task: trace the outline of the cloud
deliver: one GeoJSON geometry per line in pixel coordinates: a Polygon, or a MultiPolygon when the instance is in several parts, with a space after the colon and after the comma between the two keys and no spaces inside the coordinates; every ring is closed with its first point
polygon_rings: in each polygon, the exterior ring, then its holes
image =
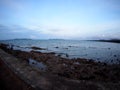
{"type": "Polygon", "coordinates": [[[19,10],[23,9],[23,3],[22,3],[18,0],[1,0],[0,2],[4,5],[2,6],[15,10],[19,10]]]}
{"type": "Polygon", "coordinates": [[[13,26],[6,25],[2,25],[1,23],[0,28],[0,33],[25,33],[31,31],[27,29],[18,25],[11,25],[13,26]]]}
{"type": "Polygon", "coordinates": [[[10,25],[4,25],[0,24],[0,39],[3,39],[1,40],[5,39],[9,39],[24,38],[39,39],[49,39],[51,36],[45,34],[41,34],[41,33],[35,30],[32,30],[28,28],[27,28],[17,25],[8,26],[10,25]]]}
{"type": "Polygon", "coordinates": [[[35,25],[33,26],[31,25],[26,28],[28,28],[34,31],[36,31],[43,34],[47,34],[53,36],[57,38],[80,38],[91,37],[96,36],[103,37],[103,33],[106,37],[110,37],[108,36],[112,37],[117,36],[118,32],[120,32],[120,22],[118,21],[111,21],[113,22],[108,22],[99,24],[95,24],[87,25],[89,24],[73,25],[67,25],[59,24],[61,25],[55,24],[53,24],[51,23],[47,25],[35,25]],[[113,32],[111,32],[111,31],[115,31],[113,32]],[[112,33],[113,33],[113,36],[112,35],[112,33]],[[116,31],[117,33],[115,33],[116,31]]]}
{"type": "Polygon", "coordinates": [[[66,25],[61,25],[63,24],[59,25],[55,24],[43,25],[33,25],[32,27],[32,25],[24,27],[19,25],[2,25],[1,23],[0,28],[0,34],[1,34],[0,38],[2,39],[7,38],[5,39],[16,38],[23,38],[40,39],[46,39],[53,38],[70,39],[86,39],[90,38],[94,39],[101,38],[119,38],[120,40],[120,25],[119,27],[120,23],[119,21],[115,21],[113,22],[103,23],[94,25],[90,24],[92,25],[70,25],[72,26],[66,25]],[[6,35],[7,33],[7,37],[6,35]]]}
{"type": "Polygon", "coordinates": [[[34,35],[30,35],[30,39],[37,39],[39,38],[34,35]]]}
{"type": "Polygon", "coordinates": [[[0,17],[1,21],[0,22],[5,24],[5,26],[0,26],[0,35],[1,33],[5,36],[6,32],[8,35],[13,34],[15,38],[16,37],[21,37],[25,36],[31,38],[66,38],[68,39],[92,37],[105,37],[103,38],[110,37],[115,37],[119,38],[120,24],[119,14],[120,8],[119,9],[120,0],[90,0],[92,1],[86,0],[76,0],[71,3],[69,3],[66,7],[67,2],[63,3],[64,0],[59,2],[55,0],[56,2],[55,4],[54,0],[49,2],[42,2],[43,5],[41,5],[41,0],[37,2],[35,2],[27,0],[28,1],[22,0],[0,0],[0,7],[4,8],[0,10],[0,17]],[[13,25],[13,24],[17,24],[18,25],[13,25]],[[70,6],[72,5],[73,7],[70,6]]]}

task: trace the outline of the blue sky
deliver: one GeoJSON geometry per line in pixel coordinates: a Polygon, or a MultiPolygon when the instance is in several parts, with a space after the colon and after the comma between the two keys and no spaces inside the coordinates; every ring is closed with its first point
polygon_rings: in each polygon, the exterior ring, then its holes
{"type": "Polygon", "coordinates": [[[119,38],[120,40],[120,0],[0,0],[0,39],[7,39],[22,38],[43,39],[51,39],[55,38],[64,39],[104,39],[119,38]]]}

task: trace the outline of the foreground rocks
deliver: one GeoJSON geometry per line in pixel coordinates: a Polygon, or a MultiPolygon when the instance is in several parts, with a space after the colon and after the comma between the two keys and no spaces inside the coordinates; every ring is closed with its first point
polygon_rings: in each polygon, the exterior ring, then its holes
{"type": "MultiPolygon", "coordinates": [[[[81,59],[81,58],[76,59],[72,59],[72,60],[64,58],[57,56],[53,53],[43,53],[35,51],[34,50],[30,52],[26,52],[18,50],[12,50],[9,48],[7,48],[7,45],[1,44],[0,47],[1,48],[5,51],[20,59],[22,63],[23,61],[27,63],[29,62],[29,58],[31,58],[40,62],[44,63],[47,67],[47,68],[45,71],[39,70],[42,74],[43,75],[45,80],[48,79],[50,80],[49,84],[51,83],[56,86],[57,86],[55,90],[59,90],[59,86],[58,85],[62,86],[60,90],[74,90],[72,89],[79,90],[110,90],[108,89],[113,90],[118,90],[120,89],[119,85],[120,87],[120,65],[118,64],[109,65],[105,63],[97,62],[96,62],[92,60],[81,59]],[[71,88],[72,84],[74,86],[71,88]]],[[[32,74],[34,74],[33,72],[31,75],[32,78],[32,74]]],[[[53,89],[49,89],[47,90],[51,90],[53,89]]],[[[38,82],[40,81],[38,80],[37,80],[38,82]]]]}

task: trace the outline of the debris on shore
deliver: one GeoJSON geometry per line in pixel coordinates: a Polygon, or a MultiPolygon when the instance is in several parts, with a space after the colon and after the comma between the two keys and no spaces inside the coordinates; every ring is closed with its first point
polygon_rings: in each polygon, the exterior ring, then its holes
{"type": "Polygon", "coordinates": [[[81,80],[89,80],[101,82],[119,82],[120,80],[120,65],[118,64],[109,64],[101,62],[97,62],[93,60],[88,60],[83,58],[71,59],[63,58],[59,56],[57,56],[53,53],[43,53],[35,51],[26,52],[24,51],[16,50],[12,50],[6,47],[9,45],[4,44],[0,44],[0,48],[16,57],[27,61],[28,63],[30,58],[37,61],[38,62],[42,62],[46,67],[46,72],[47,72],[60,76],[60,77],[64,77],[72,79],[81,80]]]}

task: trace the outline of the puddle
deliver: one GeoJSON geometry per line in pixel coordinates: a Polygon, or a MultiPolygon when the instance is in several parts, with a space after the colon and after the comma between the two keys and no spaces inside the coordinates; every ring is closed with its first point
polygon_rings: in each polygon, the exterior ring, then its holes
{"type": "Polygon", "coordinates": [[[77,65],[81,64],[79,62],[74,62],[73,64],[77,65]]]}
{"type": "Polygon", "coordinates": [[[34,67],[39,68],[41,70],[46,70],[47,67],[44,63],[36,61],[36,60],[30,58],[29,60],[29,64],[34,67]]]}

